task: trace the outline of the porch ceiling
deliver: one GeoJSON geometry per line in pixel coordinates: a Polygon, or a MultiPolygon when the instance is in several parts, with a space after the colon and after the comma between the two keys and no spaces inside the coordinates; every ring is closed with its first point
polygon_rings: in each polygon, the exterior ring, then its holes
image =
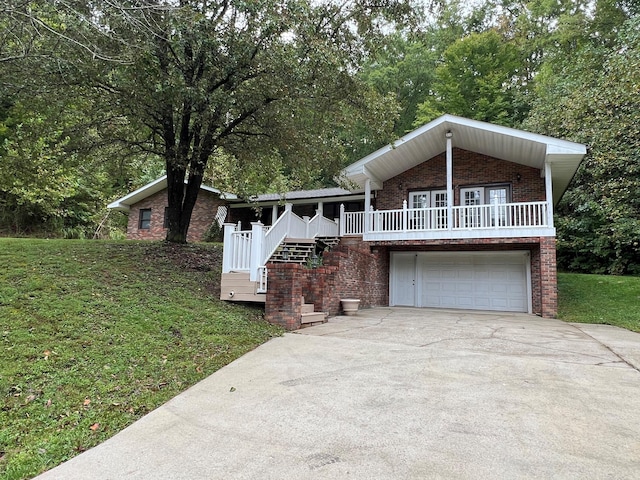
{"type": "Polygon", "coordinates": [[[342,175],[362,188],[367,178],[371,180],[372,189],[381,189],[383,182],[445,151],[446,147],[445,132],[452,131],[452,146],[539,169],[544,172],[545,161],[551,165],[554,203],[558,201],[566,189],[586,152],[586,146],[582,144],[451,115],[444,115],[397,140],[393,145],[384,147],[344,169],[342,175]]]}

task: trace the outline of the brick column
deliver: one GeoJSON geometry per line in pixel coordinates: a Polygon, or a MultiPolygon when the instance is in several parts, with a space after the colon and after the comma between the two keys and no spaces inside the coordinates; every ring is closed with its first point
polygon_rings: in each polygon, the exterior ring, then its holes
{"type": "Polygon", "coordinates": [[[541,289],[542,317],[549,318],[555,318],[557,315],[557,275],[556,252],[556,241],[554,237],[540,237],[540,275],[541,289]]]}
{"type": "Polygon", "coordinates": [[[267,265],[268,275],[268,289],[266,297],[265,310],[265,319],[270,323],[279,325],[289,330],[295,330],[300,328],[301,322],[302,272],[303,268],[301,265],[284,263],[282,264],[271,263],[267,265]]]}

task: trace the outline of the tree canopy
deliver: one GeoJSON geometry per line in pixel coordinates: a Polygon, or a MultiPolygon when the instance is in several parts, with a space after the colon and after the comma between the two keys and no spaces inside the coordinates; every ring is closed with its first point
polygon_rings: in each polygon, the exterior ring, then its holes
{"type": "Polygon", "coordinates": [[[592,148],[567,192],[558,212],[559,264],[566,269],[620,273],[638,272],[638,117],[638,2],[630,0],[482,1],[469,5],[459,0],[253,0],[60,0],[6,0],[0,8],[0,117],[0,230],[27,233],[39,225],[71,236],[104,225],[104,204],[166,171],[169,181],[169,241],[184,241],[199,187],[204,180],[247,197],[257,192],[319,187],[329,183],[338,169],[445,112],[588,143],[592,148]]]}

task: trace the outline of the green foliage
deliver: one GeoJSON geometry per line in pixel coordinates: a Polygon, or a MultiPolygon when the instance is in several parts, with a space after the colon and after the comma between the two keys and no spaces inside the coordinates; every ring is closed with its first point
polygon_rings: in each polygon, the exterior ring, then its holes
{"type": "Polygon", "coordinates": [[[219,301],[220,245],[173,246],[162,243],[0,239],[0,392],[4,406],[0,411],[0,477],[7,480],[30,478],[102,442],[174,396],[280,332],[262,320],[262,310],[219,301]]]}
{"type": "Polygon", "coordinates": [[[454,114],[474,119],[509,125],[514,121],[514,97],[512,80],[519,64],[518,52],[514,46],[506,41],[493,29],[482,33],[473,33],[457,41],[445,50],[442,62],[435,71],[436,79],[433,86],[433,93],[418,107],[415,122],[415,126],[424,124],[445,113],[454,114]]]}
{"type": "Polygon", "coordinates": [[[614,45],[608,48],[587,46],[575,54],[570,64],[558,59],[553,74],[547,74],[539,86],[539,100],[526,124],[530,129],[590,144],[591,149],[559,206],[558,213],[558,260],[561,267],[582,272],[625,274],[640,272],[640,32],[640,17],[628,21],[620,31],[614,45]]]}
{"type": "MultiPolygon", "coordinates": [[[[371,85],[382,95],[391,94],[395,97],[399,105],[399,116],[394,127],[394,131],[397,136],[401,136],[412,130],[413,124],[418,106],[427,96],[434,80],[434,68],[438,55],[434,48],[429,43],[429,37],[417,39],[407,39],[404,35],[397,33],[388,37],[383,45],[367,63],[360,74],[367,83],[371,85]]],[[[358,159],[371,152],[371,145],[365,144],[366,152],[358,151],[358,159]]]]}
{"type": "Polygon", "coordinates": [[[577,274],[573,273],[559,273],[558,278],[559,310],[558,314],[561,319],[568,322],[573,322],[603,324],[613,325],[640,333],[640,277],[577,274]]]}
{"type": "Polygon", "coordinates": [[[217,242],[219,243],[223,241],[224,229],[218,222],[217,220],[214,220],[208,228],[204,234],[202,240],[205,242],[217,242]]]}

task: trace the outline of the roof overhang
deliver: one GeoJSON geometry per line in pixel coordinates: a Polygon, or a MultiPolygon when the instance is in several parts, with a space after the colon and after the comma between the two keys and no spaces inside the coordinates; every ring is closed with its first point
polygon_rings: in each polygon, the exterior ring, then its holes
{"type": "Polygon", "coordinates": [[[306,204],[345,202],[364,199],[365,194],[360,191],[356,190],[351,191],[336,187],[312,190],[306,190],[287,192],[283,194],[263,194],[255,196],[248,201],[243,201],[240,203],[231,203],[230,208],[241,208],[258,206],[265,207],[287,203],[303,205],[306,204]]]}
{"type": "Polygon", "coordinates": [[[340,175],[363,189],[368,178],[372,189],[381,189],[383,182],[447,150],[445,133],[452,132],[452,146],[539,169],[544,173],[547,162],[551,167],[554,203],[558,202],[587,152],[587,147],[582,144],[560,139],[451,115],[444,115],[398,139],[392,144],[384,147],[345,168],[340,175]]]}
{"type": "MultiPolygon", "coordinates": [[[[133,204],[137,203],[152,195],[161,191],[167,188],[167,176],[165,175],[107,205],[107,208],[119,211],[128,212],[133,204]]],[[[233,200],[237,199],[236,195],[222,192],[219,190],[209,186],[201,185],[201,190],[207,191],[219,195],[222,199],[233,200]]]]}

